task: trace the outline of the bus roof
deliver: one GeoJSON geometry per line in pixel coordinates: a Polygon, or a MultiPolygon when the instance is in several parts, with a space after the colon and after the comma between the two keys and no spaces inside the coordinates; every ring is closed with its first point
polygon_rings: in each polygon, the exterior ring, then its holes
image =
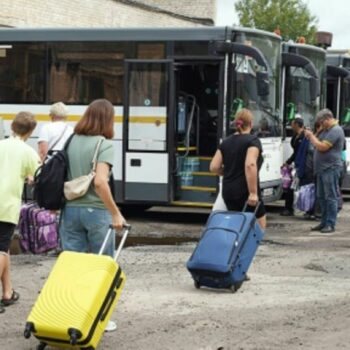
{"type": "Polygon", "coordinates": [[[299,48],[321,53],[326,54],[326,50],[323,50],[325,49],[313,45],[297,43],[289,42],[284,42],[283,45],[286,46],[299,48]]]}
{"type": "Polygon", "coordinates": [[[169,41],[176,40],[188,41],[226,40],[227,36],[232,30],[230,27],[202,27],[198,28],[0,28],[0,42],[18,42],[35,41],[39,42],[50,41],[52,42],[57,41],[169,41]]]}
{"type": "Polygon", "coordinates": [[[332,64],[338,66],[344,66],[344,65],[349,67],[350,65],[350,55],[349,55],[346,53],[342,54],[332,53],[328,54],[327,52],[327,62],[328,64],[332,64]]]}
{"type": "Polygon", "coordinates": [[[33,41],[38,42],[81,41],[201,41],[222,40],[231,39],[232,32],[242,32],[260,35],[261,36],[267,36],[274,39],[280,40],[279,35],[261,30],[239,27],[196,27],[194,28],[0,28],[0,42],[24,42],[33,41]]]}

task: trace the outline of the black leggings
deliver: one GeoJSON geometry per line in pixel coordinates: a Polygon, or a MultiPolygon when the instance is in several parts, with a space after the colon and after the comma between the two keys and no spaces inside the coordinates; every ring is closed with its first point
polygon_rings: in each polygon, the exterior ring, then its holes
{"type": "Polygon", "coordinates": [[[12,224],[14,223],[2,222],[0,220],[0,252],[3,252],[8,253],[10,246],[11,241],[16,225],[12,224]]]}
{"type": "MultiPolygon", "coordinates": [[[[247,196],[236,199],[228,199],[230,200],[224,199],[224,200],[228,210],[242,212],[243,209],[247,200],[247,196]]],[[[263,201],[260,198],[260,203],[256,213],[256,218],[260,218],[264,216],[266,212],[263,201]]],[[[246,212],[254,212],[256,208],[257,207],[247,206],[246,212]]]]}

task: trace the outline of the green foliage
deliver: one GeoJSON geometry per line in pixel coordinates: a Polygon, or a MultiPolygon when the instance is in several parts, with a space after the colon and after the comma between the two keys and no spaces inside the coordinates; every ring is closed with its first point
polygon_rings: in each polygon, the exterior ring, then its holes
{"type": "Polygon", "coordinates": [[[235,9],[238,14],[240,25],[246,27],[250,27],[264,30],[272,32],[276,29],[279,29],[284,40],[288,40],[291,39],[295,41],[300,37],[304,37],[307,43],[312,44],[315,42],[315,33],[317,30],[317,18],[312,14],[303,0],[239,0],[235,5],[235,9]]]}

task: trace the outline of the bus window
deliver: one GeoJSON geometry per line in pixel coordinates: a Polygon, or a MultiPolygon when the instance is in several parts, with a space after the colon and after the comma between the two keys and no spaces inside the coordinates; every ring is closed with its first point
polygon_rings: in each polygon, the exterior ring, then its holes
{"type": "Polygon", "coordinates": [[[45,57],[46,53],[44,44],[28,43],[30,44],[19,44],[9,45],[5,48],[1,48],[0,63],[0,101],[3,103],[18,103],[22,104],[31,103],[44,103],[45,96],[44,95],[45,81],[44,77],[45,61],[45,57]]]}
{"type": "Polygon", "coordinates": [[[167,116],[167,76],[166,65],[159,63],[138,63],[130,63],[128,85],[129,98],[128,129],[128,150],[166,151],[166,140],[167,116]]]}
{"type": "Polygon", "coordinates": [[[166,82],[165,67],[155,63],[153,64],[149,63],[142,66],[132,66],[132,70],[130,74],[130,106],[147,106],[145,107],[154,106],[166,106],[165,86],[166,82]]]}
{"type": "Polygon", "coordinates": [[[305,126],[308,127],[313,128],[316,112],[315,108],[316,102],[311,100],[310,91],[310,76],[304,69],[296,67],[292,67],[291,66],[286,85],[286,102],[295,101],[296,107],[296,111],[303,117],[305,126]]]}
{"type": "MultiPolygon", "coordinates": [[[[65,101],[69,104],[88,104],[93,100],[99,98],[105,98],[111,101],[115,105],[122,105],[123,99],[123,85],[124,71],[123,60],[131,55],[126,52],[126,45],[121,43],[60,43],[51,45],[50,87],[50,101],[65,101]]],[[[131,47],[129,44],[128,48],[130,51],[131,47]]]]}
{"type": "Polygon", "coordinates": [[[246,56],[236,55],[235,59],[236,85],[236,93],[238,97],[242,102],[242,106],[248,108],[253,112],[254,118],[254,125],[253,132],[260,137],[275,137],[281,135],[281,125],[278,115],[274,114],[275,98],[273,92],[267,96],[259,96],[257,88],[257,74],[260,68],[259,67],[254,59],[246,56]]]}
{"type": "Polygon", "coordinates": [[[164,44],[160,43],[139,43],[137,46],[137,58],[140,59],[161,59],[165,58],[165,48],[164,44]]]}
{"type": "Polygon", "coordinates": [[[185,41],[187,42],[175,42],[174,45],[174,56],[209,56],[208,42],[189,42],[185,41]]]}

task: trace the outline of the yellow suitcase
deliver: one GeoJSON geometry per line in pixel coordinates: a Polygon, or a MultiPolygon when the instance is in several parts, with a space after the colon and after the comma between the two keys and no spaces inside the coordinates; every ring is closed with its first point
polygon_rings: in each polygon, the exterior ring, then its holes
{"type": "Polygon", "coordinates": [[[73,252],[64,252],[60,254],[27,320],[24,333],[25,338],[29,338],[33,334],[40,342],[37,349],[42,350],[48,345],[61,348],[84,349],[96,349],[122,291],[125,281],[125,274],[116,262],[130,229],[130,225],[125,225],[121,241],[115,255],[115,259],[101,254],[104,250],[107,241],[114,229],[110,228],[99,255],[73,252]]]}

